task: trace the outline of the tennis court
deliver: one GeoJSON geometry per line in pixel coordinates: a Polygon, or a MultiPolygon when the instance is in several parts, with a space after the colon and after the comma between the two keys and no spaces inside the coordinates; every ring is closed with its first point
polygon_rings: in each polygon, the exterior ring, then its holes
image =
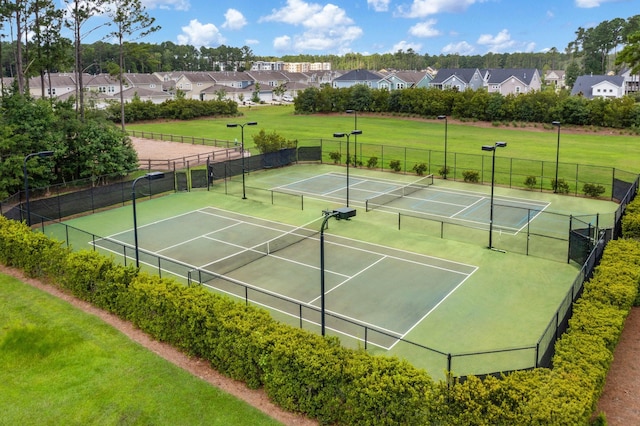
{"type": "MultiPolygon", "coordinates": [[[[299,319],[311,328],[316,328],[320,321],[320,241],[319,234],[323,216],[302,226],[297,227],[211,207],[207,207],[138,227],[138,235],[141,266],[152,257],[161,257],[191,268],[190,275],[210,288],[251,301],[277,313],[299,319]]],[[[325,314],[327,330],[362,341],[360,330],[364,327],[370,329],[368,342],[388,350],[435,310],[478,269],[474,266],[337,236],[327,232],[325,236],[325,314]]],[[[114,247],[121,245],[134,246],[134,231],[130,229],[93,242],[97,247],[121,255],[114,247]]],[[[183,272],[167,271],[186,279],[183,272]]]]}
{"type": "MultiPolygon", "coordinates": [[[[306,194],[319,198],[334,201],[346,201],[348,192],[350,202],[365,206],[367,211],[378,210],[453,222],[476,228],[488,228],[491,215],[491,198],[488,194],[434,186],[434,179],[432,175],[422,177],[408,184],[396,181],[350,176],[348,186],[346,175],[338,173],[327,173],[273,188],[271,190],[289,193],[306,194]]],[[[516,234],[548,207],[550,203],[495,195],[493,203],[493,225],[495,229],[510,234],[516,234]]]]}

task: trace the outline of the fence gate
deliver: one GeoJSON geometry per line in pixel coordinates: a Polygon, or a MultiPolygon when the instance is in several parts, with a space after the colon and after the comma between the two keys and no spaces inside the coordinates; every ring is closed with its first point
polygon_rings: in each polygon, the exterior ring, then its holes
{"type": "Polygon", "coordinates": [[[176,185],[177,191],[188,191],[188,184],[187,173],[182,171],[178,172],[176,172],[176,185]]]}
{"type": "Polygon", "coordinates": [[[568,263],[572,260],[581,265],[585,263],[594,246],[594,242],[596,241],[597,227],[593,226],[571,216],[570,221],[569,248],[568,263]]]}

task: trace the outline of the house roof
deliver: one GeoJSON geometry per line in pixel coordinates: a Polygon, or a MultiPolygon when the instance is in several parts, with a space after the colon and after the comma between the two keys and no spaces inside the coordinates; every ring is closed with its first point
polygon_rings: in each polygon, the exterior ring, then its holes
{"type": "Polygon", "coordinates": [[[522,82],[528,85],[532,82],[533,77],[538,71],[534,68],[532,69],[486,69],[488,75],[487,82],[489,84],[499,84],[503,83],[513,76],[522,82]]]}
{"type": "Polygon", "coordinates": [[[378,81],[385,76],[379,73],[367,70],[361,70],[359,69],[350,71],[334,79],[334,81],[378,81]]]}
{"type": "Polygon", "coordinates": [[[584,75],[577,78],[572,88],[571,95],[577,95],[581,93],[588,98],[592,98],[592,87],[603,82],[608,82],[618,87],[624,87],[624,77],[619,75],[614,76],[604,75],[584,75]]]}
{"type": "Polygon", "coordinates": [[[431,82],[433,84],[438,84],[444,82],[453,76],[455,76],[465,83],[469,83],[478,69],[476,68],[461,68],[459,69],[440,69],[435,76],[431,82]]]}
{"type": "Polygon", "coordinates": [[[163,81],[159,77],[153,74],[130,73],[126,73],[122,76],[127,80],[133,85],[157,84],[159,84],[163,81]]]}

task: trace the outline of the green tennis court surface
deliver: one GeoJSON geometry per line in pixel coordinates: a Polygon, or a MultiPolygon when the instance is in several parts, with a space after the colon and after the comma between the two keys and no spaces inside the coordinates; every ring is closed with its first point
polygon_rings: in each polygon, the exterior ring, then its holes
{"type": "MultiPolygon", "coordinates": [[[[490,198],[486,194],[433,186],[433,176],[429,175],[421,178],[409,184],[404,184],[394,181],[350,176],[348,189],[350,202],[366,206],[367,211],[375,209],[393,213],[397,213],[463,224],[470,227],[485,228],[489,225],[491,205],[490,198]]],[[[495,196],[494,201],[494,227],[502,232],[515,234],[525,227],[550,205],[549,203],[502,196],[495,196]]],[[[307,194],[322,199],[337,201],[346,200],[347,194],[347,182],[346,175],[337,173],[327,173],[273,188],[271,190],[289,193],[307,194]]]]}
{"type": "MultiPolygon", "coordinates": [[[[152,254],[190,267],[192,277],[198,276],[205,285],[220,291],[243,298],[252,290],[251,301],[286,315],[298,318],[303,309],[305,321],[315,324],[319,323],[320,291],[320,246],[319,233],[322,217],[300,227],[293,227],[280,223],[215,208],[207,207],[138,227],[141,264],[145,262],[145,254],[152,254]]],[[[366,326],[378,333],[369,336],[370,342],[388,350],[431,313],[478,269],[473,266],[333,235],[325,233],[325,299],[327,328],[353,338],[359,338],[356,329],[366,326]]],[[[133,246],[134,240],[133,229],[94,241],[98,247],[108,250],[116,243],[133,246]]]]}

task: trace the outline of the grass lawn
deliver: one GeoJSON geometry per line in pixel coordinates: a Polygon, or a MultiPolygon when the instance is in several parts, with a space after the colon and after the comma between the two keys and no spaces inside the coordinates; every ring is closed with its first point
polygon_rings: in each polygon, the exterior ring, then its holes
{"type": "MultiPolygon", "coordinates": [[[[161,122],[127,125],[128,130],[143,131],[232,141],[241,137],[239,128],[226,128],[227,123],[259,122],[257,126],[249,126],[244,129],[245,146],[253,147],[252,136],[262,129],[269,133],[275,131],[288,139],[296,139],[302,143],[312,140],[334,140],[333,132],[349,132],[354,126],[354,115],[345,113],[328,115],[295,115],[292,105],[241,108],[242,117],[207,118],[189,121],[161,122]]],[[[545,131],[541,123],[533,127],[481,127],[470,125],[448,123],[447,141],[448,157],[457,154],[481,154],[481,146],[499,141],[506,141],[509,149],[499,155],[503,157],[555,162],[557,150],[557,129],[548,125],[545,131]]],[[[575,163],[613,167],[631,172],[637,172],[640,159],[640,140],[638,136],[620,135],[619,131],[613,130],[608,134],[582,132],[578,134],[562,127],[560,139],[559,163],[575,163]]],[[[364,133],[356,138],[359,144],[387,145],[438,151],[444,151],[444,121],[402,118],[398,117],[360,114],[357,119],[359,128],[364,133]]]]}
{"type": "Polygon", "coordinates": [[[160,425],[200,425],[274,425],[279,423],[246,404],[182,370],[131,341],[126,337],[97,318],[77,310],[65,302],[29,286],[11,277],[0,274],[0,302],[3,307],[0,313],[0,399],[1,425],[45,424],[50,425],[160,425]]]}

